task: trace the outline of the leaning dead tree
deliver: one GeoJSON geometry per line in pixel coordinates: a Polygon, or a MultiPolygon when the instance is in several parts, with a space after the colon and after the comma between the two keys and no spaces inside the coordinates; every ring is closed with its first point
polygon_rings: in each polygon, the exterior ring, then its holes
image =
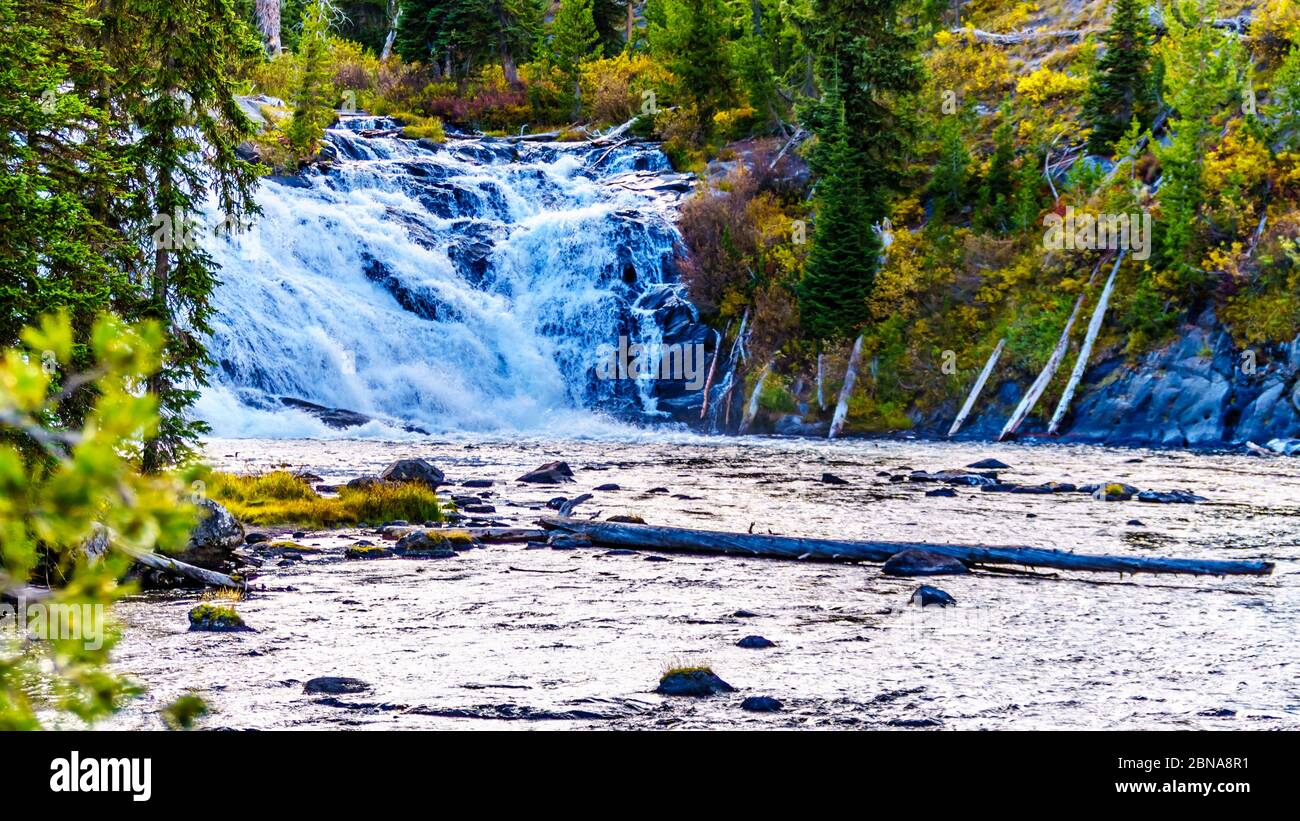
{"type": "Polygon", "coordinates": [[[605,547],[641,548],[671,552],[713,553],[756,557],[853,562],[883,562],[903,551],[920,550],[950,557],[971,565],[1016,565],[1074,571],[1203,575],[1270,575],[1274,567],[1272,562],[1246,560],[1232,561],[1137,557],[1083,554],[1033,547],[816,539],[583,520],[560,517],[544,517],[541,521],[543,528],[587,535],[594,545],[605,547]]]}
{"type": "Polygon", "coordinates": [[[957,433],[967,418],[984,386],[995,367],[1005,347],[1006,339],[1002,338],[991,354],[968,395],[960,411],[949,430],[947,436],[952,437],[957,433]]]}
{"type": "Polygon", "coordinates": [[[842,429],[847,417],[849,403],[856,381],[858,364],[864,337],[860,334],[856,339],[851,351],[846,370],[844,382],[842,386],[837,404],[828,433],[828,438],[833,439],[837,437],[842,429]]]}
{"type": "Polygon", "coordinates": [[[1113,289],[1115,279],[1127,251],[1121,251],[1116,260],[1094,310],[1086,335],[1081,347],[1073,370],[1048,426],[1048,435],[1055,435],[1068,410],[1071,400],[1086,369],[1091,352],[1103,323],[1113,289]]]}
{"type": "MultiPolygon", "coordinates": [[[[1052,380],[1064,359],[1068,348],[1070,334],[1086,297],[1086,291],[1079,295],[1056,346],[1044,367],[1000,432],[997,441],[1001,441],[1015,432],[1031,412],[1052,380]]],[[[1094,283],[1101,264],[1099,260],[1089,280],[1089,288],[1094,283]]]]}

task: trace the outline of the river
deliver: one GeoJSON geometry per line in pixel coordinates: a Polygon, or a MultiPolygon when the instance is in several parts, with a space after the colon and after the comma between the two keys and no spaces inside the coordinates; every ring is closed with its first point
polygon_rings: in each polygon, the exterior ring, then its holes
{"type": "Polygon", "coordinates": [[[902,441],[722,438],[629,429],[620,434],[588,439],[463,435],[395,441],[214,439],[207,443],[208,459],[223,470],[254,471],[285,465],[307,468],[330,482],[376,472],[393,459],[419,455],[445,471],[449,481],[495,479],[487,494],[502,522],[534,520],[548,499],[615,482],[578,512],[640,514],[648,523],[796,535],[1042,546],[1081,552],[1275,561],[1271,577],[1206,578],[1062,573],[1043,577],[980,573],[931,579],[959,602],[949,609],[907,605],[918,580],[884,577],[877,566],[690,555],[611,554],[603,549],[556,550],[497,544],[442,560],[343,560],[342,548],[365,535],[355,530],[306,535],[321,551],[284,569],[269,561],[240,611],[256,633],[189,633],[191,597],[150,594],[129,599],[118,611],[127,626],[115,663],[149,690],[108,726],[158,727],[158,707],[185,691],[199,691],[215,710],[203,725],[212,728],[655,728],[932,727],[966,729],[1300,729],[1300,589],[1294,561],[1300,549],[1300,460],[1239,455],[1038,444],[963,444],[902,441]],[[1006,461],[1008,481],[1122,481],[1144,489],[1188,489],[1210,500],[1196,505],[1096,501],[1084,494],[1015,495],[958,488],[953,498],[926,497],[933,485],[891,482],[878,474],[960,467],[988,456],[1006,461]],[[680,663],[708,665],[738,692],[704,699],[659,697],[652,692],[663,670],[680,663]],[[516,484],[515,476],[556,458],[572,465],[577,481],[560,489],[516,484]],[[306,695],[302,683],[316,676],[351,676],[370,683],[369,692],[331,697],[306,695]],[[785,704],[782,713],[748,713],[739,704],[750,695],[772,696],[785,704]],[[735,641],[753,633],[777,643],[770,649],[741,649],[735,641]],[[822,472],[834,472],[850,484],[823,484],[822,472]]]}

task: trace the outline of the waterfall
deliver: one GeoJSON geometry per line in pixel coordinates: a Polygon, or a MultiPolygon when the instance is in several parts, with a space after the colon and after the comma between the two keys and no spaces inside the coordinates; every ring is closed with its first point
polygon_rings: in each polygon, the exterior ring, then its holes
{"type": "Polygon", "coordinates": [[[691,185],[654,146],[454,139],[440,145],[361,133],[384,123],[370,117],[347,117],[326,133],[336,160],[299,176],[263,180],[256,198],[263,212],[249,231],[218,242],[211,252],[221,267],[209,351],[216,364],[196,409],[219,436],[313,436],[325,431],[319,419],[284,404],[285,398],[354,411],[377,420],[353,432],[383,434],[405,426],[430,432],[541,429],[600,423],[601,418],[650,418],[658,414],[653,390],[640,383],[596,379],[596,350],[623,335],[642,343],[661,340],[666,316],[679,326],[697,318],[674,282],[675,211],[691,185]]]}

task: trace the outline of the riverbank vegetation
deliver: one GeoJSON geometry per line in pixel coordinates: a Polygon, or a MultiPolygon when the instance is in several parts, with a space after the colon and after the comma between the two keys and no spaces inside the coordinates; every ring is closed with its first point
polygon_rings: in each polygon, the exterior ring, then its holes
{"type": "Polygon", "coordinates": [[[254,525],[278,525],[316,528],[349,526],[364,523],[377,524],[396,520],[442,522],[444,515],[435,492],[422,484],[375,482],[357,487],[340,487],[336,495],[322,496],[302,478],[286,471],[275,471],[258,475],[242,475],[214,472],[206,478],[206,489],[212,498],[222,504],[240,521],[254,525]]]}

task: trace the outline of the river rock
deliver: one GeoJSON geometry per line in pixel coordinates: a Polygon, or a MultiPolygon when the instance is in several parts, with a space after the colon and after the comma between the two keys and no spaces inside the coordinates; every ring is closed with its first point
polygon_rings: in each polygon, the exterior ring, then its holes
{"type": "Polygon", "coordinates": [[[427,558],[436,559],[453,557],[455,553],[447,539],[423,530],[417,530],[399,538],[392,550],[395,555],[411,558],[427,558]]]}
{"type": "Polygon", "coordinates": [[[381,472],[380,478],[387,481],[394,482],[421,483],[433,490],[445,483],[445,476],[443,472],[425,460],[418,458],[396,460],[381,472]]]}
{"type": "Polygon", "coordinates": [[[732,692],[736,689],[706,668],[668,672],[661,680],[655,692],[664,695],[704,697],[724,692],[732,692]]]}
{"type": "Polygon", "coordinates": [[[384,480],[372,475],[363,475],[363,476],[355,478],[347,482],[345,486],[349,489],[367,489],[379,485],[385,484],[384,480]]]}
{"type": "Polygon", "coordinates": [[[245,539],[245,543],[250,545],[268,541],[271,539],[268,534],[260,532],[251,532],[246,534],[245,539]]]}
{"type": "Polygon", "coordinates": [[[233,552],[244,542],[245,534],[243,527],[225,507],[210,499],[202,498],[195,505],[200,508],[200,520],[190,534],[185,550],[175,556],[178,560],[201,567],[218,571],[229,568],[233,552]]]}
{"type": "Polygon", "coordinates": [[[737,647],[748,649],[764,649],[776,646],[775,642],[758,635],[750,635],[744,637],[735,643],[737,647]]]}
{"type": "Polygon", "coordinates": [[[956,490],[946,487],[926,491],[924,495],[927,497],[956,497],[957,495],[956,490]]]}
{"type": "MultiPolygon", "coordinates": [[[[1296,438],[1274,438],[1265,443],[1266,448],[1276,453],[1287,456],[1300,454],[1300,439],[1296,438]]],[[[1297,396],[1300,396],[1300,385],[1297,388],[1297,396]]]]}
{"type": "Polygon", "coordinates": [[[612,483],[605,483],[592,489],[596,491],[618,491],[622,489],[618,484],[612,483]]]}
{"type": "Polygon", "coordinates": [[[784,706],[782,702],[772,697],[760,696],[752,696],[744,699],[741,704],[741,709],[752,712],[778,712],[782,711],[784,706]]]}
{"type": "Polygon", "coordinates": [[[469,488],[487,488],[493,486],[493,480],[487,479],[472,479],[461,482],[461,486],[469,488]]]}
{"type": "Polygon", "coordinates": [[[634,524],[645,524],[645,520],[641,517],[633,514],[618,514],[608,517],[606,521],[615,523],[634,524]]]}
{"type": "Polygon", "coordinates": [[[1166,492],[1150,490],[1137,493],[1137,501],[1151,503],[1178,504],[1191,504],[1208,501],[1206,498],[1186,491],[1176,490],[1166,492]]]}
{"type": "Polygon", "coordinates": [[[573,472],[566,462],[556,461],[541,466],[519,477],[515,481],[540,484],[558,484],[574,481],[573,472]]]}
{"type": "Polygon", "coordinates": [[[973,463],[965,466],[970,469],[981,470],[995,470],[1010,469],[1011,466],[996,459],[988,458],[973,463]]]}
{"type": "Polygon", "coordinates": [[[1104,501],[1128,501],[1139,492],[1137,488],[1121,483],[1106,483],[1099,485],[1082,486],[1079,491],[1088,492],[1088,488],[1092,488],[1090,492],[1094,499],[1104,501]]]}
{"type": "Polygon", "coordinates": [[[333,695],[362,693],[371,689],[371,685],[361,679],[346,677],[316,677],[304,683],[304,692],[310,694],[329,694],[333,695]]]}
{"type": "Polygon", "coordinates": [[[969,573],[968,568],[960,561],[952,557],[918,549],[908,549],[895,554],[883,564],[882,571],[885,575],[903,577],[909,577],[939,575],[956,575],[969,573]]]}
{"type": "Polygon", "coordinates": [[[909,604],[917,604],[922,607],[933,605],[944,607],[956,604],[956,600],[945,591],[928,585],[922,585],[916,589],[909,600],[909,604]]]}
{"type": "Polygon", "coordinates": [[[251,630],[233,608],[226,606],[221,606],[204,603],[196,606],[189,611],[188,616],[191,631],[232,632],[239,632],[251,630]]]}
{"type": "Polygon", "coordinates": [[[977,486],[998,484],[997,473],[985,472],[974,473],[967,470],[943,470],[933,473],[922,471],[913,471],[908,475],[908,479],[913,482],[942,482],[947,484],[977,486]]]}
{"type": "Polygon", "coordinates": [[[825,484],[840,485],[846,485],[850,482],[832,473],[824,472],[821,477],[820,481],[825,484]]]}

